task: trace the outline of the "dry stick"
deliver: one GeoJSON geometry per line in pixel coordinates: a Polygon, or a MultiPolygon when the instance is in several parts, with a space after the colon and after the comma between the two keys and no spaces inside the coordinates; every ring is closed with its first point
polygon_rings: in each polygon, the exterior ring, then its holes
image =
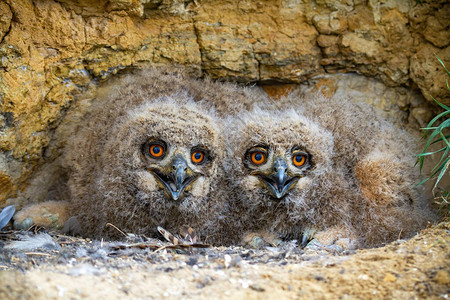
{"type": "Polygon", "coordinates": [[[322,249],[333,254],[339,254],[339,251],[332,249],[328,248],[328,247],[317,244],[313,244],[316,246],[317,246],[322,249]]]}
{"type": "Polygon", "coordinates": [[[24,254],[28,255],[32,255],[45,256],[50,256],[52,255],[45,253],[31,252],[27,252],[24,254]]]}
{"type": "Polygon", "coordinates": [[[123,235],[126,237],[128,237],[126,234],[117,227],[114,225],[110,223],[107,223],[105,226],[105,227],[110,226],[117,230],[118,231],[123,235]]]}
{"type": "Polygon", "coordinates": [[[42,226],[39,226],[35,224],[31,225],[27,231],[28,231],[33,228],[33,230],[34,234],[38,234],[41,230],[45,230],[46,228],[42,226]]]}
{"type": "Polygon", "coordinates": [[[159,250],[164,250],[165,249],[169,246],[172,246],[170,245],[164,245],[166,246],[162,246],[153,251],[156,252],[154,253],[161,251],[159,250]]]}

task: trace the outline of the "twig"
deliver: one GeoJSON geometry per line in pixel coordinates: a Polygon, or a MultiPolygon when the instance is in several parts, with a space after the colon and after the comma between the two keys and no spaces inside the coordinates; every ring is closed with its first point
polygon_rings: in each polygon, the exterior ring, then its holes
{"type": "Polygon", "coordinates": [[[169,247],[167,246],[172,246],[170,245],[166,245],[162,246],[158,248],[154,251],[155,253],[165,249],[169,247]]]}
{"type": "Polygon", "coordinates": [[[52,255],[45,253],[31,252],[27,252],[24,254],[28,255],[32,255],[45,256],[50,256],[52,255]]]}
{"type": "Polygon", "coordinates": [[[119,245],[111,247],[112,249],[116,250],[132,248],[137,248],[144,249],[146,248],[155,249],[155,252],[165,249],[177,249],[196,248],[207,248],[211,247],[211,245],[205,244],[198,244],[200,243],[194,244],[184,244],[170,245],[166,245],[160,246],[155,244],[151,244],[137,243],[139,244],[123,245],[119,245]]]}
{"type": "Polygon", "coordinates": [[[105,226],[105,227],[110,226],[117,230],[118,231],[123,235],[126,237],[128,237],[126,234],[117,227],[114,225],[110,223],[107,223],[105,226]]]}

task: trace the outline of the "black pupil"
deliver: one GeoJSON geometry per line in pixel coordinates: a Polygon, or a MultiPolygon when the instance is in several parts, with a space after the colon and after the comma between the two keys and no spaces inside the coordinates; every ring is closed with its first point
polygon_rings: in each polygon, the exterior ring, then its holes
{"type": "Polygon", "coordinates": [[[295,159],[296,161],[296,162],[300,163],[302,161],[303,157],[304,156],[298,155],[297,155],[295,159]]]}
{"type": "Polygon", "coordinates": [[[194,157],[197,161],[198,160],[201,158],[201,153],[200,152],[196,152],[194,155],[194,157]]]}
{"type": "Polygon", "coordinates": [[[160,153],[161,149],[159,146],[154,146],[153,148],[153,152],[156,154],[160,153]]]}
{"type": "Polygon", "coordinates": [[[261,153],[257,153],[255,156],[255,160],[258,161],[262,160],[262,154],[261,153]]]}

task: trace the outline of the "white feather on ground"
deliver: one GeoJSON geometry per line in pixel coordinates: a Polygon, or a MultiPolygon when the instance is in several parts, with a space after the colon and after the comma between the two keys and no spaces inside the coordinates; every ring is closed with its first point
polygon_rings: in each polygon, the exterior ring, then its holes
{"type": "Polygon", "coordinates": [[[21,251],[34,251],[39,249],[42,250],[59,250],[62,248],[58,244],[54,242],[50,235],[44,233],[30,236],[23,236],[23,240],[17,241],[13,241],[4,247],[4,249],[16,250],[21,251]]]}

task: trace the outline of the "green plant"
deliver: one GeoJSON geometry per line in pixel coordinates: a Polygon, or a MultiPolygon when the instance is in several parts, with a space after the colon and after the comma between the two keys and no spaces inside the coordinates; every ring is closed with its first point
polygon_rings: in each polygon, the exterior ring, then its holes
{"type": "MultiPolygon", "coordinates": [[[[432,119],[425,128],[421,128],[425,131],[423,138],[425,138],[429,135],[425,146],[421,153],[417,155],[417,163],[419,163],[420,172],[422,173],[425,157],[433,155],[440,154],[441,158],[431,171],[430,175],[419,183],[419,185],[431,180],[436,180],[432,190],[435,197],[436,195],[435,191],[439,183],[448,171],[450,166],[450,118],[449,119],[450,112],[450,108],[433,98],[433,100],[445,110],[432,119]],[[438,150],[433,151],[428,149],[433,145],[437,145],[438,150]]],[[[450,209],[450,203],[449,192],[442,189],[441,194],[435,198],[440,206],[440,210],[445,208],[450,209]]],[[[450,77],[450,73],[440,58],[436,56],[438,60],[446,71],[448,76],[450,77]]],[[[450,93],[450,86],[447,78],[446,83],[450,93]]]]}

